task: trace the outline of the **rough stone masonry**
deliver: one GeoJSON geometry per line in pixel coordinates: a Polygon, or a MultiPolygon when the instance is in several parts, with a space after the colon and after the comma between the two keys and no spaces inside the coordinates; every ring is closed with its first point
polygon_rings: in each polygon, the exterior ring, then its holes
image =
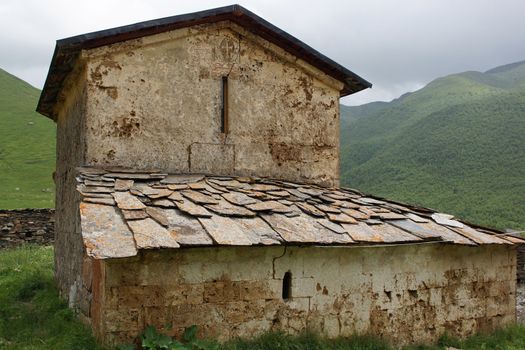
{"type": "Polygon", "coordinates": [[[0,248],[10,248],[22,245],[26,243],[51,244],[54,242],[54,209],[21,209],[19,210],[0,210],[0,248]]]}

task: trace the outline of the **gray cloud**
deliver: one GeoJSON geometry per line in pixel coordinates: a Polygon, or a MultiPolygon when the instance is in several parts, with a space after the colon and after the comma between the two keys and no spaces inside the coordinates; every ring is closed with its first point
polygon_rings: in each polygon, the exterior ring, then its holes
{"type": "MultiPolygon", "coordinates": [[[[525,43],[522,36],[525,31],[525,2],[521,0],[418,0],[286,1],[247,1],[239,2],[247,8],[310,45],[373,83],[374,88],[343,99],[345,104],[359,104],[377,100],[389,100],[402,94],[419,88],[437,77],[467,70],[486,70],[495,66],[525,59],[525,43]]],[[[41,88],[45,79],[56,39],[136,22],[231,4],[227,1],[111,0],[70,1],[62,0],[3,0],[0,4],[0,67],[41,88]]]]}

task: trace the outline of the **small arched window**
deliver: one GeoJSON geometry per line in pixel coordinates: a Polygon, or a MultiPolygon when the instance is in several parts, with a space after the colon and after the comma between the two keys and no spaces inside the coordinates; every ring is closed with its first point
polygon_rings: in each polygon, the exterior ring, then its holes
{"type": "Polygon", "coordinates": [[[292,275],[290,271],[289,271],[284,274],[282,288],[282,296],[283,300],[291,299],[292,295],[292,275]]]}

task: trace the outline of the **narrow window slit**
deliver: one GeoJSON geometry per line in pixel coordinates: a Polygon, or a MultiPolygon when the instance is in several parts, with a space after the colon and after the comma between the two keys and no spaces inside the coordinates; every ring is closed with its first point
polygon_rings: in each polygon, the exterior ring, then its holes
{"type": "Polygon", "coordinates": [[[290,271],[289,271],[284,274],[282,288],[282,298],[285,300],[290,299],[292,296],[292,275],[290,271]]]}
{"type": "Polygon", "coordinates": [[[228,131],[228,79],[227,75],[222,77],[221,99],[221,133],[227,133],[228,131]]]}

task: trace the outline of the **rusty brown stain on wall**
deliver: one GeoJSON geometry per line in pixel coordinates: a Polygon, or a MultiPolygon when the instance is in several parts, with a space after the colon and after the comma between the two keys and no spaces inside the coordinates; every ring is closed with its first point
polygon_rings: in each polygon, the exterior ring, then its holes
{"type": "Polygon", "coordinates": [[[109,150],[106,155],[106,159],[109,163],[109,161],[113,161],[115,158],[115,150],[109,150]]]}
{"type": "Polygon", "coordinates": [[[102,61],[93,69],[92,69],[90,73],[91,81],[96,82],[102,82],[103,78],[103,76],[107,76],[110,71],[114,69],[121,70],[122,70],[122,68],[118,62],[113,59],[114,58],[107,56],[109,57],[104,57],[102,61]]]}
{"type": "Polygon", "coordinates": [[[97,87],[102,90],[106,92],[108,96],[115,100],[118,98],[118,91],[116,87],[110,86],[106,86],[98,85],[97,87]]]}
{"type": "Polygon", "coordinates": [[[305,95],[306,99],[308,102],[312,101],[312,96],[313,98],[312,91],[312,81],[306,77],[305,78],[304,76],[299,78],[300,87],[302,88],[305,95]]]}
{"type": "Polygon", "coordinates": [[[97,88],[106,93],[111,99],[116,100],[118,97],[118,91],[117,87],[104,85],[103,80],[104,76],[106,76],[113,70],[122,70],[122,67],[110,56],[106,56],[102,61],[102,62],[95,67],[90,71],[90,76],[91,80],[97,88]]]}
{"type": "Polygon", "coordinates": [[[291,161],[301,161],[301,155],[302,147],[298,146],[281,143],[270,143],[270,153],[272,157],[277,163],[280,167],[284,162],[291,161]]]}
{"type": "MultiPolygon", "coordinates": [[[[130,138],[138,134],[141,126],[140,119],[134,116],[136,112],[132,111],[129,116],[121,116],[114,120],[111,126],[112,126],[109,132],[109,136],[113,136],[123,138],[130,138]]],[[[112,151],[113,155],[115,154],[115,151],[112,151]]]]}

